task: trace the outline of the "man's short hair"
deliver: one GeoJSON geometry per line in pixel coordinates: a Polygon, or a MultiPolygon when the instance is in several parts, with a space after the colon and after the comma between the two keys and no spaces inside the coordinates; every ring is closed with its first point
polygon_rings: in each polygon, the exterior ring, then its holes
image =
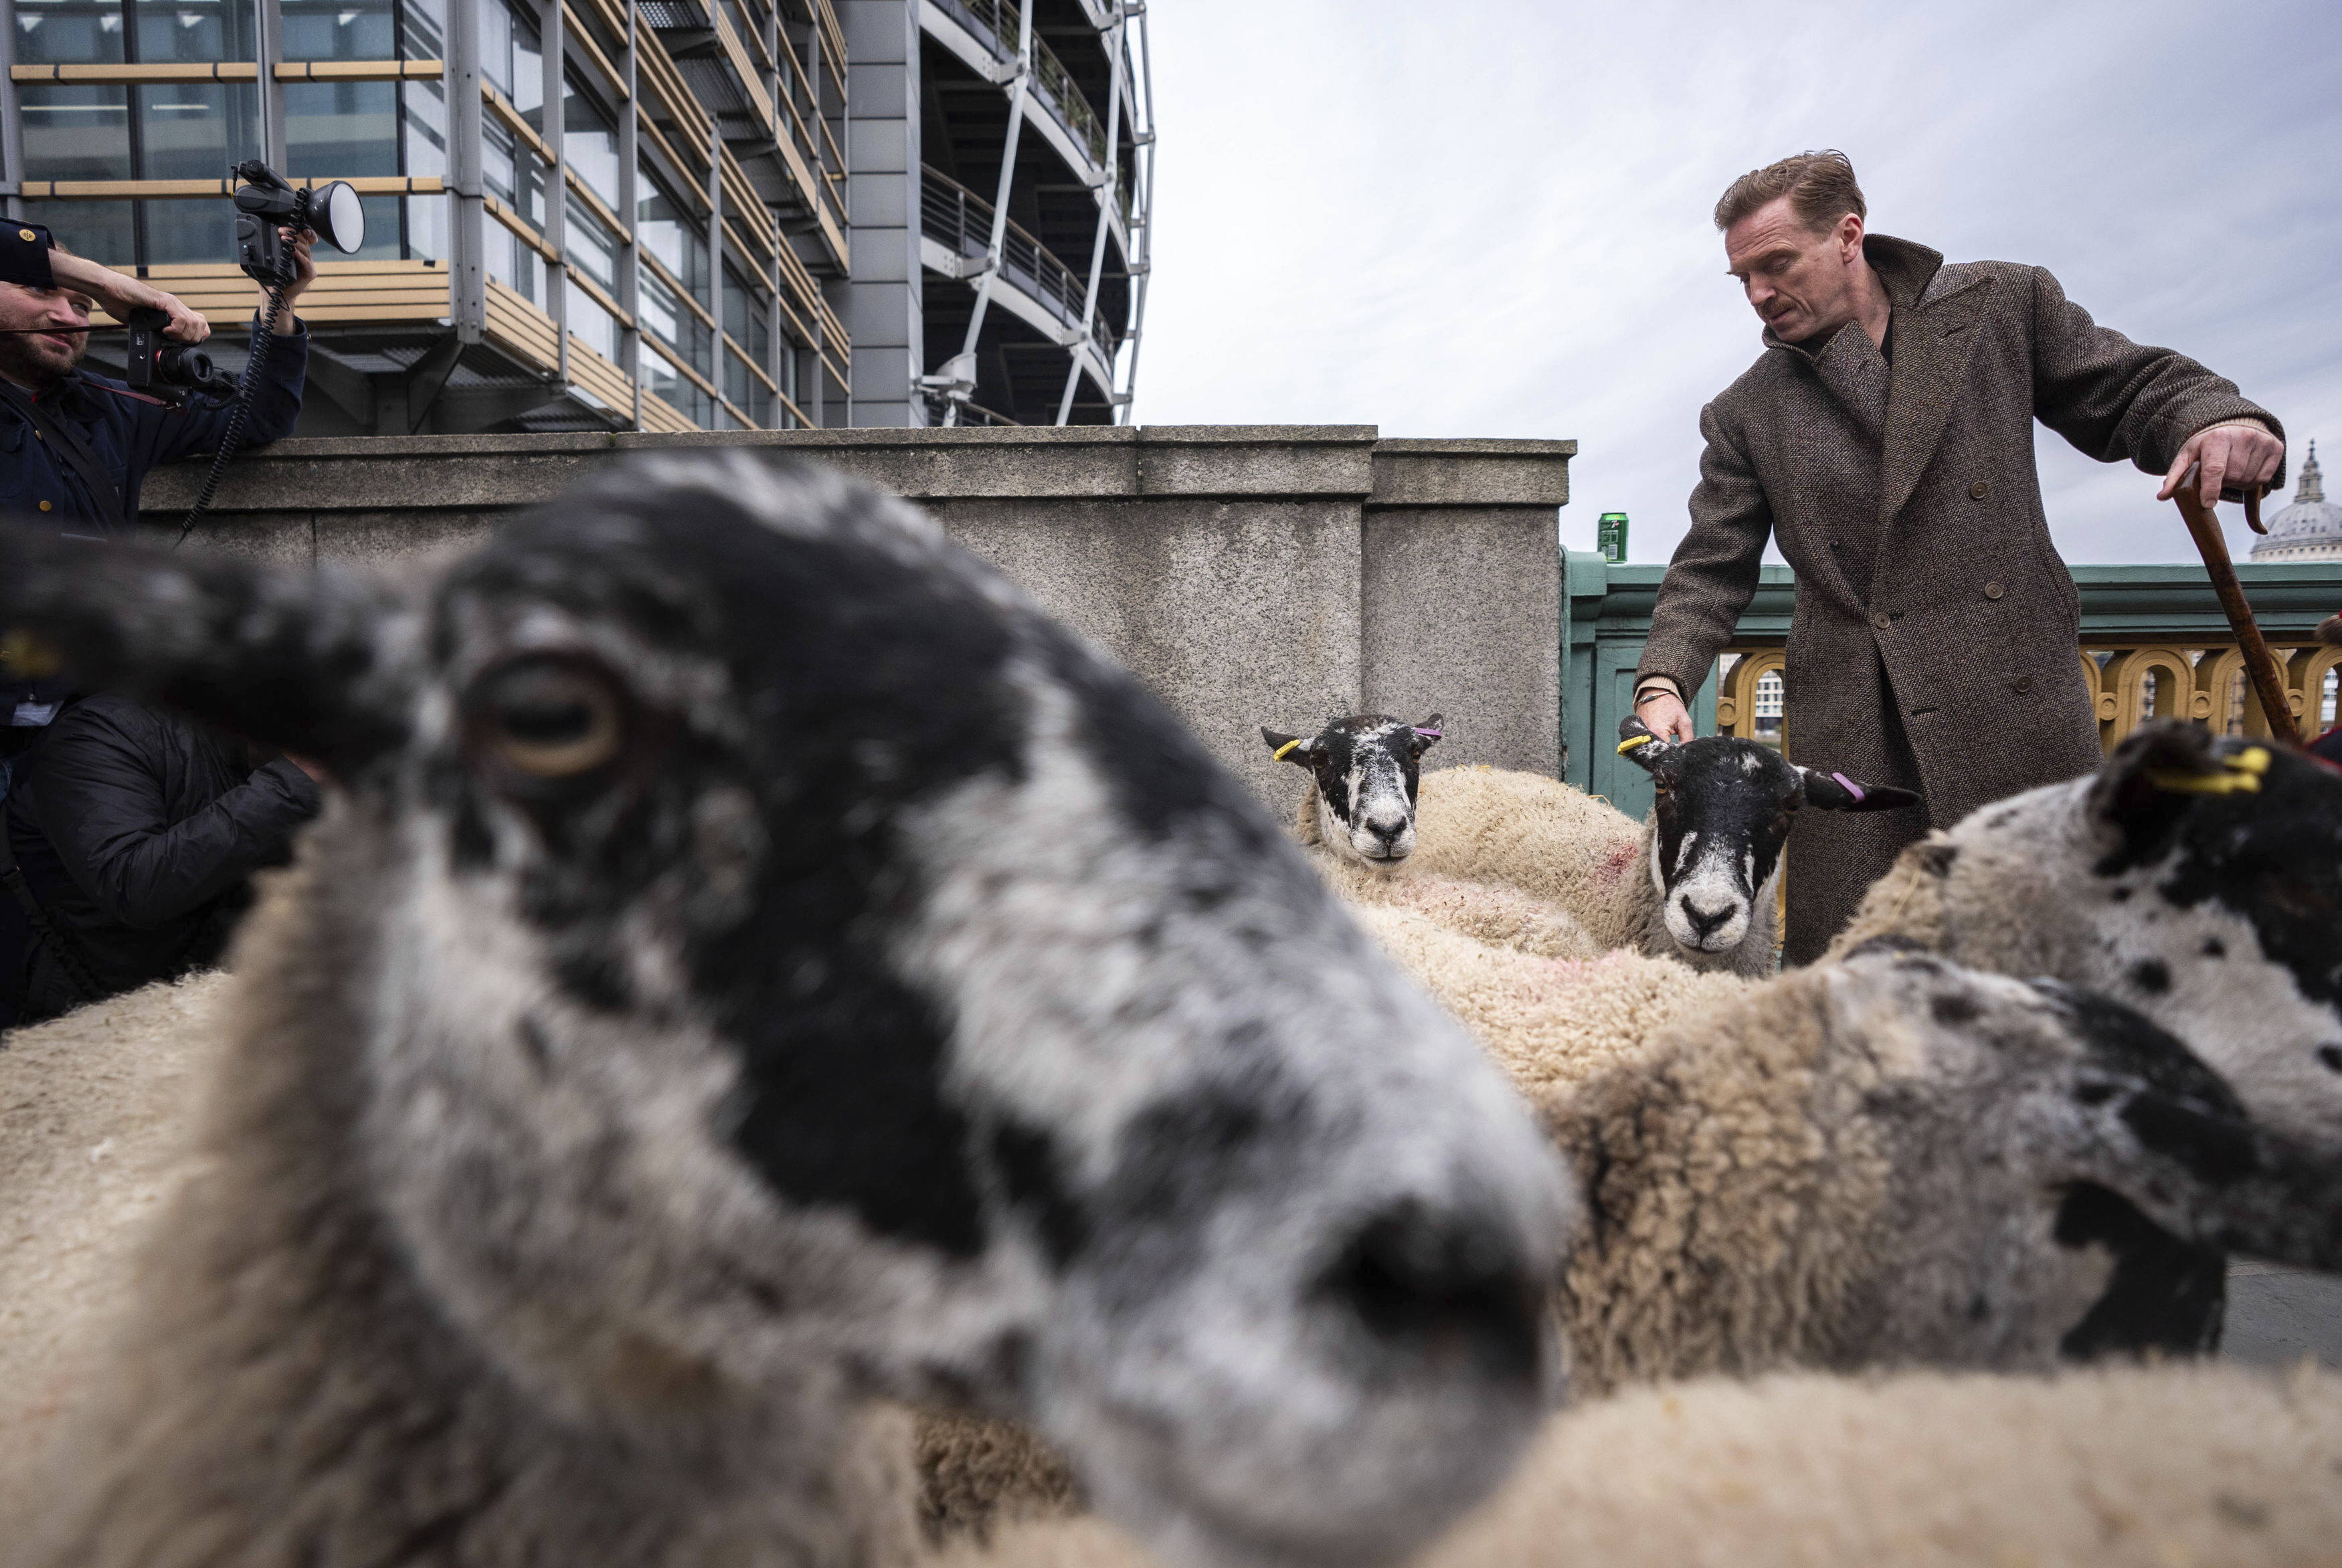
{"type": "Polygon", "coordinates": [[[1808,151],[1746,174],[1734,182],[1719,200],[1713,215],[1719,232],[1785,195],[1800,222],[1810,233],[1826,234],[1847,212],[1867,219],[1867,205],[1848,156],[1837,150],[1808,151]]]}

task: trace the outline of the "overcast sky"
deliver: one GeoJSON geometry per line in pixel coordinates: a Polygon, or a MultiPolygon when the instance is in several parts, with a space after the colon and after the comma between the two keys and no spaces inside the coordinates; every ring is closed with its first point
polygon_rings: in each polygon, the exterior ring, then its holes
{"type": "MultiPolygon", "coordinates": [[[[1697,409],[1756,356],[1759,324],[1728,277],[1708,212],[1731,178],[1788,152],[1835,145],[1852,156],[1877,229],[1966,258],[2045,265],[2101,323],[2203,359],[2285,420],[2296,462],[2314,436],[2342,464],[2342,10],[2337,0],[1920,5],[1552,4],[1550,0],[1155,0],[1149,12],[1159,144],[1155,267],[1136,407],[1139,423],[1356,423],[1392,435],[1576,437],[1565,542],[1591,549],[1596,513],[1630,513],[1633,560],[1665,561],[1683,531],[1698,455],[1697,409]]],[[[2186,530],[2144,474],[2087,461],[2037,424],[2047,508],[2060,547],[2072,562],[2192,560],[2186,530]]],[[[2231,549],[2241,557],[2251,537],[2229,507],[2231,549]]]]}

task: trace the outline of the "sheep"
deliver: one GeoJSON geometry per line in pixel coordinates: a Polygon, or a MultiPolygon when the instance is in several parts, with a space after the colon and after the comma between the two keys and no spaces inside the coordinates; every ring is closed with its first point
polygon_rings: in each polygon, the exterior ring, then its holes
{"type": "Polygon", "coordinates": [[[2266,1124],[2332,1145],[2342,1143],[2342,776],[2314,760],[2266,744],[2213,737],[2196,726],[2169,721],[2149,724],[2121,744],[2099,774],[2028,792],[1987,807],[1911,847],[1867,895],[1830,951],[1837,956],[1884,939],[1916,946],[1984,970],[2052,976],[2120,999],[2187,1042],[2266,1124]]]}
{"type": "MultiPolygon", "coordinates": [[[[1417,1561],[1425,1568],[1853,1568],[2034,1564],[2043,1568],[2165,1568],[2178,1563],[2254,1568],[2333,1562],[2342,1520],[2342,1376],[2305,1367],[2285,1375],[2217,1364],[2078,1368],[2050,1377],[1912,1373],[1857,1380],[1807,1373],[1642,1389],[1556,1414],[1501,1493],[1417,1561]]],[[[1083,1519],[1026,1523],[986,1546],[965,1541],[940,1556],[936,1568],[1146,1568],[1155,1561],[1101,1521],[1083,1519]]]]}
{"type": "Polygon", "coordinates": [[[2069,988],[1968,971],[1929,955],[1879,950],[1756,984],[1621,953],[1590,964],[1557,963],[1482,944],[1403,911],[1366,908],[1360,918],[1481,1040],[1528,1098],[1576,1174],[1587,1217],[1556,1292],[1573,1393],[1605,1393],[1630,1381],[1800,1366],[2049,1367],[2064,1357],[2209,1349],[2218,1333],[2227,1249],[2328,1270],[2342,1264],[2342,1168],[2321,1151],[2257,1124],[2182,1044],[2127,1008],[2069,988]]]}
{"type": "MultiPolygon", "coordinates": [[[[2342,1264],[2342,1170],[2324,1152],[2258,1127],[2183,1045],[2120,1005],[2051,983],[2028,984],[1885,948],[1758,984],[1619,951],[1593,963],[1557,963],[1478,943],[1408,911],[1367,906],[1358,918],[1482,1040],[1530,1101],[1575,1173],[1586,1216],[1552,1298],[1575,1400],[1643,1382],[1795,1368],[2047,1369],[2069,1360],[2208,1351],[2219,1332],[2228,1248],[2329,1268],[2342,1264]]],[[[1008,1433],[966,1433],[952,1456],[949,1513],[937,1533],[984,1535],[1000,1520],[1066,1508],[1045,1457],[1008,1433]]]]}
{"type": "MultiPolygon", "coordinates": [[[[1775,879],[1794,814],[1802,807],[1864,812],[1907,808],[1919,803],[1917,794],[1792,764],[1761,743],[1720,735],[1679,744],[1658,737],[1632,716],[1621,724],[1621,753],[1653,775],[1657,798],[1651,817],[1640,825],[1605,802],[1544,775],[1478,767],[1418,774],[1421,754],[1439,739],[1436,714],[1418,726],[1377,714],[1335,720],[1306,739],[1262,729],[1272,754],[1310,772],[1312,783],[1300,806],[1299,837],[1341,864],[1352,896],[1403,904],[1409,895],[1396,880],[1379,889],[1364,874],[1397,869],[1514,893],[1559,907],[1586,933],[1576,942],[1519,906],[1488,912],[1461,930],[1500,940],[1507,924],[1530,934],[1529,950],[1557,957],[1577,956],[1572,948],[1632,948],[1701,968],[1761,976],[1775,969],[1775,879]]],[[[1518,905],[1492,891],[1479,903],[1518,905]]],[[[1449,904],[1472,902],[1450,892],[1449,904]]]]}
{"type": "Polygon", "coordinates": [[[195,1169],[187,1154],[187,1098],[215,1058],[221,975],[210,974],[174,983],[159,983],[42,1024],[0,1034],[0,1454],[34,1451],[90,1373],[99,1347],[87,1330],[123,1293],[136,1237],[195,1169]]]}
{"type": "Polygon", "coordinates": [[[192,1174],[143,1252],[105,1376],[61,1430],[31,1562],[85,1564],[345,1562],[881,1564],[915,1552],[902,1399],[1021,1418],[1072,1453],[1099,1508],[1176,1555],[1262,1563],[1384,1563],[1403,1554],[1496,1483],[1536,1425],[1547,1374],[1538,1303],[1572,1217],[1548,1145],[1486,1057],[1348,920],[1270,823],[1157,704],[904,505],[823,471],[733,451],[636,457],[411,582],[0,534],[0,623],[55,646],[85,684],[165,702],[324,764],[330,802],[241,934],[192,1174]]]}

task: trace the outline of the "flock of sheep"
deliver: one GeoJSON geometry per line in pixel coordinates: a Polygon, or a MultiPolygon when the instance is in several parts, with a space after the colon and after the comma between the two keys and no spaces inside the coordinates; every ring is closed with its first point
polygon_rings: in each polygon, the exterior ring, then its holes
{"type": "Polygon", "coordinates": [[[1422,765],[1441,724],[1356,718],[1266,743],[1311,775],[1296,835],[1285,835],[1146,694],[900,504],[817,469],[696,452],[615,467],[466,559],[396,581],[0,537],[0,621],[52,640],[85,674],[325,761],[341,786],[217,975],[155,987],[8,1037],[0,1074],[0,1550],[10,1563],[2290,1563],[2330,1560],[2342,1532],[2342,1378],[2215,1363],[2227,1254],[2342,1270],[2342,776],[2278,749],[2151,726],[2092,776],[1996,804],[1911,849],[1821,964],[1774,974],[1773,884],[1797,810],[1905,810],[1912,800],[1736,740],[1621,736],[1659,790],[1646,824],[1546,778],[1422,765]]]}

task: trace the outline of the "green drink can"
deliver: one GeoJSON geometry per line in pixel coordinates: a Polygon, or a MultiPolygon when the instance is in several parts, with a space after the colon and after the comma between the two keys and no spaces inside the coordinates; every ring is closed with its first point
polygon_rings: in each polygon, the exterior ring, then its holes
{"type": "Polygon", "coordinates": [[[1600,514],[1597,525],[1597,551],[1609,564],[1623,564],[1627,557],[1628,517],[1623,511],[1600,514]]]}

